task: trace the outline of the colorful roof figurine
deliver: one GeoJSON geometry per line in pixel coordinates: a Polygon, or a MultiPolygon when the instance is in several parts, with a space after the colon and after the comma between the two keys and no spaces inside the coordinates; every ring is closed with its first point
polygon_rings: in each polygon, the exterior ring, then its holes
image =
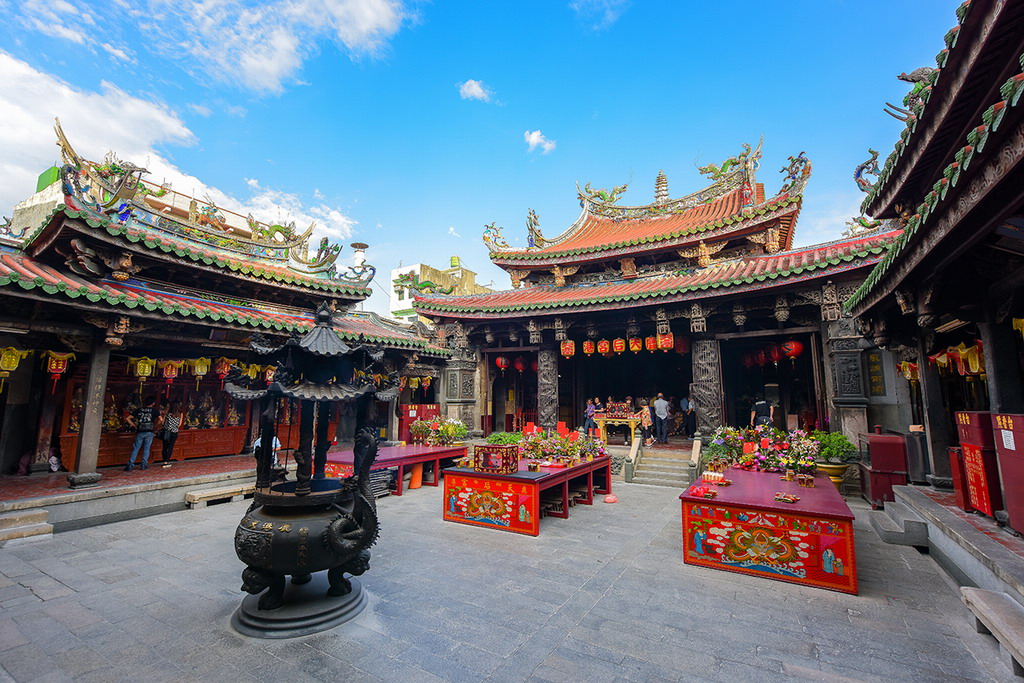
{"type": "Polygon", "coordinates": [[[670,272],[584,285],[564,287],[538,285],[488,294],[462,296],[420,295],[415,298],[414,306],[421,315],[469,319],[502,319],[568,312],[608,310],[710,298],[789,285],[812,279],[833,277],[837,274],[871,266],[881,260],[889,246],[900,235],[901,230],[887,230],[863,236],[772,254],[738,258],[697,269],[685,268],[670,272]]]}
{"type": "Polygon", "coordinates": [[[791,247],[792,231],[801,203],[802,193],[811,171],[811,164],[803,153],[789,158],[789,165],[781,171],[787,175],[779,192],[768,199],[755,175],[761,159],[761,143],[754,149],[745,144],[742,152],[721,163],[704,166],[698,170],[712,181],[706,188],[677,199],[669,199],[667,179],[662,171],[655,182],[655,202],[638,207],[617,204],[627,185],[618,186],[609,191],[592,188],[589,183],[577,191],[582,210],[576,221],[558,237],[548,239],[542,234],[537,214],[531,210],[527,218],[528,247],[512,248],[502,237],[500,227],[487,226],[483,238],[494,263],[510,272],[515,287],[523,280],[542,282],[549,271],[558,283],[564,281],[563,275],[583,274],[606,262],[628,259],[678,260],[679,256],[702,260],[706,253],[750,251],[752,242],[759,253],[774,253],[791,247]]]}
{"type": "Polygon", "coordinates": [[[43,223],[23,236],[22,247],[28,255],[45,260],[55,249],[70,263],[75,262],[89,274],[112,273],[117,280],[119,271],[104,263],[104,253],[97,256],[79,250],[79,246],[96,250],[92,242],[99,241],[114,249],[123,249],[155,262],[183,264],[233,279],[263,281],[295,292],[286,296],[296,299],[314,292],[355,302],[367,298],[375,268],[365,264],[343,267],[337,261],[342,247],[323,237],[314,252],[309,246],[315,224],[300,232],[293,223],[272,225],[220,208],[210,199],[199,200],[145,180],[146,170],[109,153],[101,164],[82,159],[67,141],[58,121],[55,128],[64,163],[60,171],[63,200],[43,223]],[[76,233],[89,241],[76,240],[76,233]]]}

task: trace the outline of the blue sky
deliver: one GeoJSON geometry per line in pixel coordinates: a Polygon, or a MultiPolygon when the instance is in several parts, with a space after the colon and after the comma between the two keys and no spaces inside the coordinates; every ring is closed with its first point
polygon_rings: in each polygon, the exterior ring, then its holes
{"type": "MultiPolygon", "coordinates": [[[[524,244],[526,210],[536,209],[545,236],[560,234],[579,214],[574,182],[604,187],[630,182],[621,204],[649,203],[658,169],[665,169],[672,197],[690,193],[703,185],[694,165],[721,161],[765,134],[760,180],[774,194],[787,157],[805,150],[814,167],[797,233],[798,245],[837,238],[863,198],[852,182],[852,172],[871,146],[888,155],[903,125],[880,111],[885,101],[898,103],[909,88],[894,76],[933,63],[960,0],[894,0],[868,3],[851,0],[729,1],[711,3],[628,0],[447,1],[371,0],[171,1],[0,0],[0,214],[34,190],[35,176],[56,159],[51,119],[59,115],[70,139],[86,157],[99,158],[109,149],[152,170],[154,180],[170,179],[179,191],[209,194],[229,208],[268,219],[316,220],[325,232],[347,243],[365,241],[382,286],[399,262],[444,265],[453,253],[499,289],[510,286],[506,274],[490,265],[480,238],[484,225],[496,221],[511,244],[524,244]]],[[[384,292],[377,292],[367,308],[386,311],[384,292]]]]}

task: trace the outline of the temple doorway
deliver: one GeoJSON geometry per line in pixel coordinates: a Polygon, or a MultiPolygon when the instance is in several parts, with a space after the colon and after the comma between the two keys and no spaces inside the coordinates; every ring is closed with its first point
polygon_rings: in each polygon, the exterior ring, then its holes
{"type": "Polygon", "coordinates": [[[722,370],[726,423],[733,426],[748,426],[753,403],[762,395],[776,407],[774,425],[781,430],[803,429],[810,430],[824,428],[823,388],[818,354],[812,351],[819,343],[817,334],[806,334],[726,340],[721,341],[722,370]]]}

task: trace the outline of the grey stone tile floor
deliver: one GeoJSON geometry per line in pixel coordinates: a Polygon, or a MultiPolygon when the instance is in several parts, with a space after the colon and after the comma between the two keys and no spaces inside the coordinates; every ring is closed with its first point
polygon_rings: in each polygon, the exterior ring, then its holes
{"type": "Polygon", "coordinates": [[[932,559],[909,548],[885,545],[865,520],[866,505],[853,499],[861,595],[853,596],[683,565],[678,490],[616,483],[620,503],[573,507],[569,520],[546,518],[536,538],[441,521],[441,488],[427,487],[378,501],[383,533],[362,582],[371,597],[367,609],[354,621],[327,632],[285,641],[257,640],[235,634],[228,620],[240,601],[240,563],[233,553],[232,534],[249,501],[179,512],[59,534],[48,540],[0,547],[0,680],[27,681],[396,681],[646,681],[650,680],[985,681],[1011,678],[990,639],[976,634],[954,587],[932,559]]]}

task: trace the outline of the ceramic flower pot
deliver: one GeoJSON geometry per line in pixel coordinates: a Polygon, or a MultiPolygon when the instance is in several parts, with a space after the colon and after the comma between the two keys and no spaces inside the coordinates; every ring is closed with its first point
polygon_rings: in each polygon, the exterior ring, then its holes
{"type": "Polygon", "coordinates": [[[827,474],[835,486],[839,489],[841,485],[847,469],[851,466],[851,463],[843,463],[839,464],[827,463],[818,463],[817,468],[827,474]]]}

